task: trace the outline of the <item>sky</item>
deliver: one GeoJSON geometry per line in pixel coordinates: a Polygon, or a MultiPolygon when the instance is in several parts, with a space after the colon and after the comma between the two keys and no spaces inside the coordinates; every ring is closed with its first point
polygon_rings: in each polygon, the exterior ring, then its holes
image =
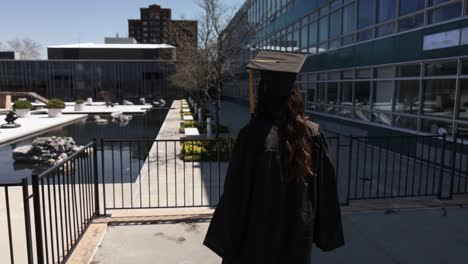
{"type": "MultiPolygon", "coordinates": [[[[152,4],[158,4],[165,8],[171,8],[173,19],[177,19],[183,16],[187,19],[196,19],[200,17],[201,10],[197,5],[197,0],[77,0],[2,0],[0,11],[0,44],[16,38],[30,38],[40,43],[43,47],[43,56],[45,56],[47,46],[54,45],[93,42],[101,44],[106,36],[115,36],[117,32],[122,37],[128,36],[128,19],[134,19],[139,18],[139,8],[148,6],[152,4]]],[[[246,0],[222,0],[227,7],[234,8],[239,8],[246,0]]]]}

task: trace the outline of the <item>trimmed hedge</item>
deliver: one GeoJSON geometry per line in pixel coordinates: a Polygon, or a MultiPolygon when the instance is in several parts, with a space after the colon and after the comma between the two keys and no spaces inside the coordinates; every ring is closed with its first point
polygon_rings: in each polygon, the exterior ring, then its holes
{"type": "Polygon", "coordinates": [[[64,109],[65,107],[65,105],[63,101],[59,99],[55,98],[50,100],[49,100],[47,104],[47,108],[56,109],[64,109]]]}
{"type": "Polygon", "coordinates": [[[185,121],[180,123],[179,133],[183,134],[184,132],[185,134],[185,128],[198,128],[200,132],[202,130],[203,124],[200,123],[196,121],[185,121]]]}
{"type": "Polygon", "coordinates": [[[32,105],[29,101],[25,100],[19,100],[15,101],[13,105],[13,109],[32,109],[32,105]]]}
{"type": "Polygon", "coordinates": [[[231,137],[224,138],[219,138],[218,141],[210,140],[199,140],[187,141],[182,144],[182,150],[180,154],[181,159],[187,162],[195,161],[195,162],[218,161],[229,161],[231,157],[231,153],[234,147],[236,138],[231,137]]]}

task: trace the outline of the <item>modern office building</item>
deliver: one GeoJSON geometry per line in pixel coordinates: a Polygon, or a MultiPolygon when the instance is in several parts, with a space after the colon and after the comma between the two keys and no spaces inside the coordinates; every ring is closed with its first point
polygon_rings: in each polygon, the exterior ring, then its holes
{"type": "Polygon", "coordinates": [[[130,100],[137,100],[142,97],[149,99],[154,98],[173,98],[177,96],[178,91],[171,88],[170,77],[174,70],[174,64],[166,61],[136,60],[38,60],[34,61],[20,60],[0,60],[0,91],[12,91],[35,92],[47,98],[59,98],[69,101],[73,101],[78,98],[92,97],[100,100],[99,91],[107,91],[118,101],[125,99],[130,100]]]}
{"type": "Polygon", "coordinates": [[[104,43],[107,44],[137,44],[137,42],[135,38],[125,38],[119,37],[118,33],[116,36],[117,37],[106,37],[104,43]]]}
{"type": "Polygon", "coordinates": [[[327,121],[337,127],[362,128],[371,133],[385,133],[393,131],[416,133],[468,133],[468,0],[259,0],[247,0],[225,31],[222,39],[226,50],[236,50],[230,54],[234,76],[228,77],[224,85],[224,94],[229,97],[248,98],[248,86],[245,65],[259,50],[305,53],[309,54],[305,67],[299,76],[297,84],[307,102],[306,110],[316,119],[327,121]]]}
{"type": "Polygon", "coordinates": [[[79,44],[48,46],[48,59],[51,60],[176,60],[176,50],[174,46],[163,44],[107,44],[85,43],[79,44]]]}
{"type": "Polygon", "coordinates": [[[190,20],[172,20],[171,9],[162,8],[158,5],[150,5],[149,7],[140,9],[140,19],[128,19],[129,31],[129,37],[134,38],[140,43],[147,43],[156,44],[167,43],[179,47],[181,43],[180,44],[177,40],[181,38],[174,35],[182,35],[185,42],[184,44],[197,46],[198,28],[198,22],[190,20]]]}

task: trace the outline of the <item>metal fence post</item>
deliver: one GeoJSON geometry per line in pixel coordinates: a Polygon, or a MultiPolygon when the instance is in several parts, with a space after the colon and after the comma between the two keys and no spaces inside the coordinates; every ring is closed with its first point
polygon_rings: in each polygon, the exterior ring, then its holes
{"type": "Polygon", "coordinates": [[[442,195],[444,180],[445,159],[446,143],[446,134],[444,134],[442,143],[442,147],[440,161],[440,169],[439,182],[438,199],[440,200],[442,199],[442,195]]]}
{"type": "Polygon", "coordinates": [[[39,180],[39,179],[37,174],[33,174],[32,177],[32,190],[34,210],[34,218],[35,226],[37,259],[38,263],[44,263],[43,247],[42,230],[41,206],[40,203],[39,180]]]}
{"type": "Polygon", "coordinates": [[[351,183],[352,165],[353,144],[353,138],[351,135],[349,138],[349,143],[348,162],[348,180],[346,204],[349,205],[350,199],[351,183]]]}
{"type": "MultiPolygon", "coordinates": [[[[105,139],[101,138],[101,166],[102,180],[102,184],[103,202],[103,214],[105,215],[107,214],[106,205],[106,196],[105,177],[105,165],[104,158],[105,158],[104,151],[104,140],[105,139]]],[[[148,154],[149,156],[149,153],[148,154]]]]}
{"type": "Polygon", "coordinates": [[[28,182],[27,178],[23,178],[22,181],[23,206],[24,211],[25,225],[26,240],[27,252],[27,263],[29,264],[33,264],[33,255],[32,244],[31,225],[30,214],[29,197],[28,182]]]}
{"type": "Polygon", "coordinates": [[[336,156],[336,161],[335,172],[337,180],[337,184],[338,186],[339,178],[340,160],[340,135],[337,135],[337,139],[336,156]]]}
{"type": "Polygon", "coordinates": [[[457,133],[455,133],[452,144],[451,164],[451,175],[450,180],[449,195],[449,199],[451,200],[453,199],[454,187],[455,168],[456,164],[457,149],[458,141],[458,137],[457,133]]]}
{"type": "Polygon", "coordinates": [[[93,139],[93,158],[94,166],[93,170],[94,176],[93,174],[94,186],[95,206],[95,210],[94,214],[95,216],[100,215],[100,211],[99,192],[98,171],[98,167],[97,148],[97,140],[95,139],[93,139]]]}

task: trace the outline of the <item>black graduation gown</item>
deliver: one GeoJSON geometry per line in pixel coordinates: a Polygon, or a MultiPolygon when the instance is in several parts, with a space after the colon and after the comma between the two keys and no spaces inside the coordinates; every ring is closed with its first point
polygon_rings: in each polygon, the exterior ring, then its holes
{"type": "Polygon", "coordinates": [[[309,177],[303,182],[289,181],[287,175],[287,165],[281,153],[281,131],[272,121],[262,120],[253,120],[240,131],[228,169],[224,186],[224,192],[216,209],[203,244],[223,258],[223,263],[232,264],[247,264],[252,263],[279,264],[287,263],[302,264],[311,263],[312,243],[324,251],[330,251],[344,245],[344,241],[334,164],[330,161],[328,143],[316,124],[309,122],[310,133],[314,146],[313,161],[315,165],[317,177],[309,177]]]}

